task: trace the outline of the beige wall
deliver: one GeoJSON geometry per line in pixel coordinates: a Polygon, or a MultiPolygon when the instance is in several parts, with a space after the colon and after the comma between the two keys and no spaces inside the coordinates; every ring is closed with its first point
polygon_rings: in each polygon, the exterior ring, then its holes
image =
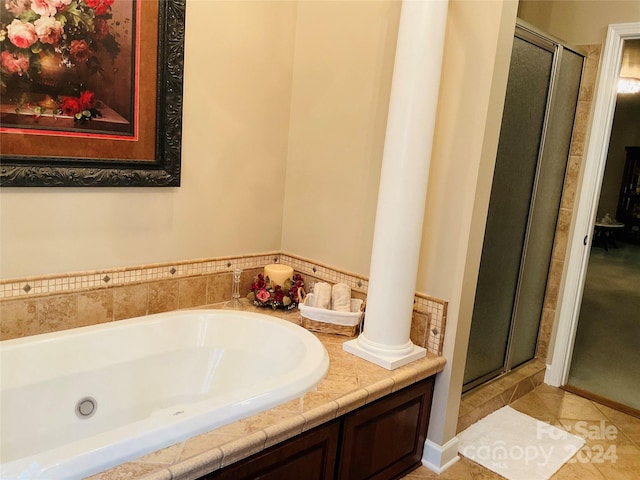
{"type": "Polygon", "coordinates": [[[283,250],[368,276],[376,203],[401,2],[393,1],[304,1],[299,3],[296,31],[288,163],[282,239],[283,250]]]}
{"type": "Polygon", "coordinates": [[[400,8],[400,1],[360,1],[284,2],[191,0],[187,2],[182,173],[182,186],[174,189],[7,189],[1,191],[2,243],[0,277],[10,278],[207,257],[271,251],[282,249],[359,274],[368,275],[379,176],[400,8]]]}
{"type": "Polygon", "coordinates": [[[608,24],[634,22],[640,21],[640,2],[631,0],[549,1],[529,0],[521,0],[517,16],[546,32],[572,45],[603,44],[606,37],[608,24]]]}
{"type": "Polygon", "coordinates": [[[547,31],[551,22],[551,16],[554,0],[520,0],[518,6],[517,17],[535,26],[543,31],[547,31]]]}
{"type": "Polygon", "coordinates": [[[280,248],[284,194],[296,9],[296,2],[188,0],[185,61],[182,186],[178,188],[63,188],[0,189],[1,237],[0,278],[12,278],[40,274],[59,273],[226,255],[272,251],[280,248]]]}

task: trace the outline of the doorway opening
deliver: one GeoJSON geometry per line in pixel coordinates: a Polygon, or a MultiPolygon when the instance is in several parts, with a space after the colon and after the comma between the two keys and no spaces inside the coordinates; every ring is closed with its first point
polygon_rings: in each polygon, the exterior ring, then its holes
{"type": "MultiPolygon", "coordinates": [[[[640,23],[610,24],[602,53],[602,57],[595,92],[591,129],[585,150],[586,154],[583,170],[583,177],[578,193],[578,199],[572,235],[569,239],[568,250],[565,265],[565,277],[561,287],[563,291],[560,299],[551,360],[545,376],[545,382],[553,386],[566,386],[569,380],[577,333],[583,293],[588,293],[585,284],[589,262],[590,253],[600,254],[598,242],[594,245],[594,230],[596,219],[602,224],[602,214],[597,214],[603,188],[604,172],[610,145],[614,115],[616,108],[618,79],[621,71],[621,61],[625,45],[628,41],[640,39],[640,23]]],[[[617,349],[609,350],[606,358],[598,358],[599,362],[605,363],[618,353],[617,349]]],[[[597,321],[601,326],[614,327],[613,323],[602,317],[597,321]]],[[[638,334],[628,328],[623,331],[630,336],[638,334]]]]}
{"type": "MultiPolygon", "coordinates": [[[[635,93],[618,91],[604,173],[600,190],[593,237],[580,307],[574,347],[566,388],[640,417],[640,371],[637,367],[640,363],[640,109],[640,91],[635,93]]],[[[640,89],[640,38],[624,41],[620,77],[636,79],[640,89]]]]}

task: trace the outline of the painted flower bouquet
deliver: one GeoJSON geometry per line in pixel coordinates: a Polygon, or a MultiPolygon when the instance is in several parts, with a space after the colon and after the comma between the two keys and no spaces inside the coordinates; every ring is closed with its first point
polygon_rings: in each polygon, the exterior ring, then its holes
{"type": "Polygon", "coordinates": [[[259,274],[254,282],[251,284],[250,291],[247,297],[254,305],[262,307],[268,306],[274,309],[280,308],[291,309],[295,308],[304,294],[304,282],[301,274],[294,274],[292,279],[287,279],[282,286],[274,284],[273,282],[267,282],[263,274],[259,274]]]}
{"type": "Polygon", "coordinates": [[[11,82],[21,81],[29,86],[23,89],[29,90],[33,87],[44,87],[55,99],[59,112],[67,114],[71,110],[82,117],[88,118],[83,112],[90,112],[95,107],[85,93],[83,108],[71,107],[69,99],[61,105],[60,93],[73,93],[78,100],[83,91],[59,92],[55,77],[70,71],[77,82],[82,83],[79,67],[84,75],[103,74],[102,60],[110,58],[113,62],[120,52],[120,45],[113,30],[111,9],[115,0],[5,0],[0,2],[0,69],[1,85],[3,93],[11,82]]]}
{"type": "Polygon", "coordinates": [[[63,114],[74,117],[74,121],[83,123],[94,118],[102,116],[101,112],[97,108],[97,101],[94,93],[87,90],[85,90],[77,97],[65,96],[60,99],[60,109],[63,114]]]}

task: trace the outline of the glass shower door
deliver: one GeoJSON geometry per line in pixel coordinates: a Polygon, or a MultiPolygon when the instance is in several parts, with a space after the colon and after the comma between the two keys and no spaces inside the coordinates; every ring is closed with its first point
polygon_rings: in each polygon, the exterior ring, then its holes
{"type": "Polygon", "coordinates": [[[489,380],[534,357],[564,178],[582,68],[582,57],[535,33],[519,27],[514,40],[501,129],[478,279],[464,378],[465,391],[489,380]]]}
{"type": "Polygon", "coordinates": [[[531,206],[526,247],[523,258],[519,287],[519,293],[515,307],[511,349],[507,364],[509,368],[513,368],[533,358],[535,353],[554,241],[571,138],[578,95],[584,57],[563,48],[554,77],[552,103],[548,111],[548,126],[545,130],[544,144],[539,161],[538,174],[531,206]]]}
{"type": "Polygon", "coordinates": [[[465,385],[479,383],[502,372],[504,367],[510,333],[530,206],[543,128],[553,62],[554,52],[540,47],[516,36],[514,40],[502,122],[477,286],[464,380],[465,385]]]}

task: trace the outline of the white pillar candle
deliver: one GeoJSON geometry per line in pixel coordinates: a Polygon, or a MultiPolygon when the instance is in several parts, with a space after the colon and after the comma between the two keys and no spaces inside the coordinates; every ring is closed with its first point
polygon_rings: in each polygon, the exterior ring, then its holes
{"type": "Polygon", "coordinates": [[[275,285],[283,286],[287,279],[292,279],[293,275],[293,268],[285,265],[279,264],[271,264],[264,267],[264,276],[266,281],[267,276],[271,282],[275,285]]]}

